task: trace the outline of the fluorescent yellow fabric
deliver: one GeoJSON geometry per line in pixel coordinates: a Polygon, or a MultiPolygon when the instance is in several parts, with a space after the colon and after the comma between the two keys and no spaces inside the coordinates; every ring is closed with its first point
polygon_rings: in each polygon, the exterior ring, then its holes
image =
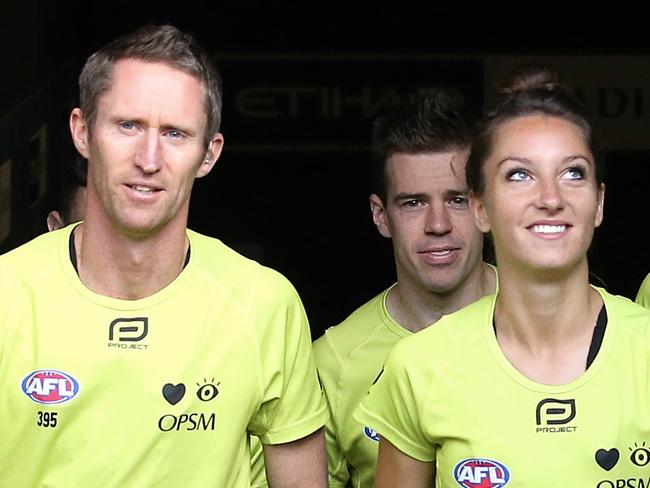
{"type": "Polygon", "coordinates": [[[539,384],[524,377],[509,363],[498,346],[492,324],[495,295],[489,296],[441,320],[434,326],[401,341],[391,352],[383,373],[355,413],[356,418],[372,427],[403,452],[416,459],[437,462],[437,487],[590,487],[649,486],[650,479],[650,312],[626,299],[601,291],[609,320],[601,347],[594,361],[585,373],[568,385],[552,386],[539,384]]]}
{"type": "Polygon", "coordinates": [[[402,338],[412,334],[393,320],[386,308],[386,298],[390,287],[372,299],[354,312],[340,324],[330,328],[314,344],[314,352],[319,373],[330,411],[330,419],[326,425],[326,431],[329,465],[330,487],[343,487],[347,485],[355,487],[374,487],[378,441],[376,435],[353,418],[352,413],[380,372],[389,350],[402,338]]]}
{"type": "Polygon", "coordinates": [[[640,304],[646,308],[650,309],[650,272],[644,280],[641,285],[636,298],[636,303],[640,304]]]}
{"type": "Polygon", "coordinates": [[[68,240],[72,227],[41,236],[0,258],[0,485],[10,487],[248,487],[250,483],[249,433],[272,445],[301,438],[324,425],[327,414],[312,358],[309,327],[301,302],[291,284],[279,274],[237,254],[217,240],[188,231],[192,257],[183,271],[170,285],[148,298],[131,301],[113,299],[90,292],[80,281],[69,259],[68,240]]]}
{"type": "Polygon", "coordinates": [[[268,486],[268,482],[266,478],[265,465],[262,445],[258,437],[251,437],[250,441],[251,443],[251,488],[265,488],[268,486]]]}

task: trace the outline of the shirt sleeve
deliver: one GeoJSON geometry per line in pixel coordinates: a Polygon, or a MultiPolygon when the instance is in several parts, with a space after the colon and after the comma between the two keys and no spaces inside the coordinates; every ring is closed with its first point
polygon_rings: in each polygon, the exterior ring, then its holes
{"type": "Polygon", "coordinates": [[[646,277],[641,285],[635,300],[638,304],[643,306],[646,308],[650,309],[650,272],[646,277]]]}
{"type": "Polygon", "coordinates": [[[422,427],[422,399],[428,389],[427,380],[416,368],[409,368],[409,353],[404,340],[394,347],[389,355],[383,370],[367,395],[354,412],[354,417],[363,424],[368,425],[404,453],[420,461],[429,462],[435,460],[436,451],[435,446],[428,440],[422,427]]]}
{"type": "Polygon", "coordinates": [[[326,444],[327,448],[329,485],[330,488],[345,488],[350,478],[346,455],[339,443],[336,410],[336,398],[339,393],[337,386],[341,372],[341,363],[337,354],[330,346],[326,335],[315,341],[313,346],[315,359],[329,414],[329,418],[325,426],[326,444]]]}
{"type": "Polygon", "coordinates": [[[312,353],[311,336],[308,321],[302,304],[295,290],[288,281],[279,275],[273,274],[274,278],[263,283],[256,292],[259,301],[256,307],[256,322],[261,324],[258,329],[262,398],[261,406],[249,425],[249,432],[258,436],[263,444],[279,444],[298,440],[314,432],[323,426],[327,419],[327,411],[320,386],[312,353]]]}

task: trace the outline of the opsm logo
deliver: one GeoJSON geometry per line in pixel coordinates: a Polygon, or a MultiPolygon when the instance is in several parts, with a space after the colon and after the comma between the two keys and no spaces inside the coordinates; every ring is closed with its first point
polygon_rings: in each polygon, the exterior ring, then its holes
{"type": "Polygon", "coordinates": [[[455,479],[460,486],[466,488],[500,488],[506,486],[510,479],[510,473],[506,466],[499,462],[494,460],[479,458],[471,458],[459,462],[455,467],[453,473],[455,479]]]}
{"type": "Polygon", "coordinates": [[[65,372],[54,370],[48,370],[44,369],[35,371],[27,375],[23,380],[21,384],[22,391],[33,401],[42,404],[58,404],[66,402],[74,398],[79,393],[79,384],[75,378],[65,372]]]}

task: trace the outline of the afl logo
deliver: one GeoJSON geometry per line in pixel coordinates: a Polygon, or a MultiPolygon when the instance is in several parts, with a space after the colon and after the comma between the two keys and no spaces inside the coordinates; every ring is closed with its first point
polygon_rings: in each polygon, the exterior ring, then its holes
{"type": "Polygon", "coordinates": [[[31,373],[24,378],[21,384],[22,391],[33,401],[42,404],[57,404],[64,403],[74,398],[79,393],[79,383],[70,374],[55,370],[38,370],[31,373]]]}
{"type": "Polygon", "coordinates": [[[364,427],[364,433],[367,437],[373,441],[378,442],[379,442],[380,438],[379,434],[374,430],[369,427],[365,426],[367,427],[364,427]]]}
{"type": "Polygon", "coordinates": [[[476,458],[472,458],[461,461],[456,465],[453,473],[455,479],[460,486],[466,488],[500,488],[506,486],[510,479],[510,474],[508,469],[500,462],[488,459],[476,458]]]}

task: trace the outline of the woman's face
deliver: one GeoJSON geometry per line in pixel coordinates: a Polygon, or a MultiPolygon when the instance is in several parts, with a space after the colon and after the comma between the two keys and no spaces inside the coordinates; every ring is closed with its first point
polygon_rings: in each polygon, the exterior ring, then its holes
{"type": "Polygon", "coordinates": [[[569,269],[586,264],[586,254],[592,239],[594,230],[602,222],[603,212],[604,186],[596,184],[594,158],[579,127],[565,119],[547,115],[535,114],[511,119],[501,124],[494,133],[492,150],[483,167],[485,190],[483,196],[471,199],[475,218],[482,231],[492,233],[498,266],[516,265],[520,269],[529,269],[536,272],[569,269]]]}

